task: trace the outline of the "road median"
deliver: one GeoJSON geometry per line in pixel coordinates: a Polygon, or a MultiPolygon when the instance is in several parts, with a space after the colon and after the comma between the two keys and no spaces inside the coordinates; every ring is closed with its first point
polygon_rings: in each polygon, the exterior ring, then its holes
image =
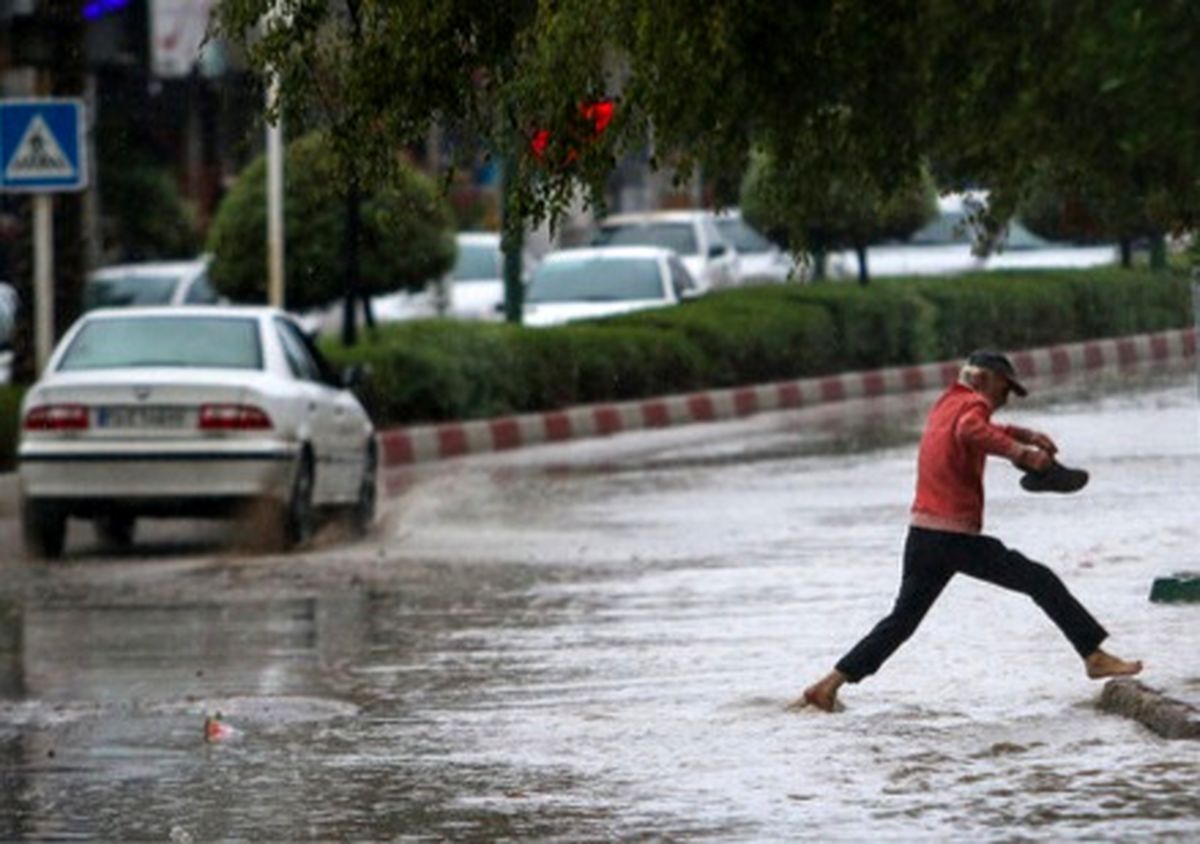
{"type": "MultiPolygon", "coordinates": [[[[617,403],[599,403],[543,412],[461,422],[451,422],[385,429],[379,435],[383,465],[388,468],[551,443],[618,434],[624,432],[730,420],[764,412],[793,409],[842,400],[939,389],[956,379],[961,361],[953,360],[921,365],[895,367],[732,388],[663,396],[617,403]]],[[[1013,352],[1009,355],[1022,378],[1063,377],[1087,371],[1168,362],[1196,357],[1196,331],[1190,328],[1120,338],[1089,341],[1013,352]]]]}

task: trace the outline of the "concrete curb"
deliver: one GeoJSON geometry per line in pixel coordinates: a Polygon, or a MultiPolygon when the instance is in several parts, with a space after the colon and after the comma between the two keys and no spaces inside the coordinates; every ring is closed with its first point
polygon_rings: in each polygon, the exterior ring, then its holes
{"type": "MultiPolygon", "coordinates": [[[[611,435],[623,432],[734,419],[762,412],[798,408],[826,402],[940,388],[955,381],[961,362],[957,360],[914,366],[898,367],[751,386],[660,397],[620,403],[588,405],[559,410],[467,422],[456,422],[390,429],[379,432],[381,459],[385,469],[472,454],[509,450],[534,445],[611,435]]],[[[1151,334],[1092,341],[1016,352],[1009,355],[1021,376],[1067,375],[1072,372],[1194,357],[1196,353],[1196,330],[1192,328],[1151,334]]]]}
{"type": "Polygon", "coordinates": [[[1100,710],[1124,716],[1138,721],[1161,737],[1168,739],[1200,739],[1200,710],[1189,704],[1172,698],[1135,680],[1129,679],[1117,679],[1106,682],[1097,704],[1100,710]]]}

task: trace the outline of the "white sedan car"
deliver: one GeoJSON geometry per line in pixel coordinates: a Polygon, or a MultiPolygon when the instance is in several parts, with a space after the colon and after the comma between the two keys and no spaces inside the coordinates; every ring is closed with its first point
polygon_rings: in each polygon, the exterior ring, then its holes
{"type": "Polygon", "coordinates": [[[606,317],[634,311],[674,305],[699,295],[698,285],[681,260],[673,251],[657,247],[634,246],[572,249],[549,253],[534,273],[526,290],[525,325],[538,327],[556,325],[579,320],[606,317]]]}
{"type": "Polygon", "coordinates": [[[24,539],[34,556],[57,557],[63,552],[68,518],[94,518],[100,536],[114,544],[129,544],[137,517],[267,516],[267,524],[253,526],[276,547],[290,548],[310,536],[319,510],[339,508],[349,513],[357,530],[365,531],[375,516],[377,460],[373,427],[365,411],[347,387],[354,373],[340,379],[294,320],[282,311],[264,307],[199,306],[185,309],[167,307],[96,310],[84,316],[62,338],[42,376],[23,399],[18,457],[24,539]]]}

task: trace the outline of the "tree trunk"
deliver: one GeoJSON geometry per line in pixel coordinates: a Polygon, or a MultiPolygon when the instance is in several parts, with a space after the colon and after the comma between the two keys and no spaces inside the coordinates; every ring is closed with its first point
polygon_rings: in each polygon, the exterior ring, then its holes
{"type": "Polygon", "coordinates": [[[1124,268],[1131,268],[1132,264],[1133,252],[1132,239],[1128,237],[1121,237],[1119,240],[1119,245],[1120,265],[1124,268]]]}
{"type": "MultiPolygon", "coordinates": [[[[362,300],[367,322],[373,329],[374,321],[370,305],[361,287],[359,252],[361,225],[361,187],[357,168],[351,165],[345,200],[346,225],[343,246],[344,297],[342,343],[346,348],[357,344],[357,306],[362,300]]],[[[346,8],[351,22],[351,40],[356,49],[361,43],[362,32],[360,0],[346,0],[346,8]]]]}
{"type": "Polygon", "coordinates": [[[515,185],[516,155],[510,153],[505,156],[501,200],[502,227],[501,246],[503,254],[504,304],[505,318],[507,322],[520,325],[523,319],[524,291],[522,277],[522,256],[524,233],[524,223],[519,210],[516,206],[515,185]]]}
{"type": "Polygon", "coordinates": [[[345,197],[346,203],[345,207],[346,221],[343,245],[343,268],[345,284],[342,335],[342,345],[349,347],[357,344],[357,305],[362,296],[360,286],[359,246],[361,222],[360,186],[357,173],[353,173],[350,177],[345,197]]]}
{"type": "MultiPolygon", "coordinates": [[[[55,201],[55,338],[61,337],[80,314],[85,276],[85,234],[83,214],[83,192],[61,194],[55,201]]],[[[55,54],[51,94],[56,97],[82,98],[85,92],[86,73],[83,26],[79,3],[72,0],[54,0],[46,4],[49,14],[54,17],[58,35],[54,48],[55,54]]]]}
{"type": "Polygon", "coordinates": [[[373,311],[372,298],[370,293],[364,291],[361,295],[361,300],[363,311],[364,324],[367,330],[373,334],[376,328],[376,322],[373,311]]]}
{"type": "Polygon", "coordinates": [[[813,273],[812,278],[814,282],[826,281],[827,275],[828,252],[823,238],[815,233],[810,233],[809,240],[813,264],[813,273]]]}
{"type": "Polygon", "coordinates": [[[869,282],[869,271],[868,264],[867,249],[864,245],[856,243],[854,247],[858,262],[859,269],[858,274],[858,282],[860,286],[867,286],[869,282]]]}
{"type": "Polygon", "coordinates": [[[1149,264],[1152,271],[1159,272],[1165,271],[1167,267],[1167,252],[1165,235],[1158,231],[1150,236],[1149,264]]]}

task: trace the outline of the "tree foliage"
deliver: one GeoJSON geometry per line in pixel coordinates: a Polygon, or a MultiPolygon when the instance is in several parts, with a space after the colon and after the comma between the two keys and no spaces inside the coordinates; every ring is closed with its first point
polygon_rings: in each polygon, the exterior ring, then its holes
{"type": "Polygon", "coordinates": [[[165,168],[148,163],[137,162],[110,168],[100,186],[101,200],[105,213],[102,225],[105,258],[115,262],[194,257],[200,240],[193,212],[180,194],[176,181],[165,168]]]}
{"type": "Polygon", "coordinates": [[[195,257],[201,242],[195,210],[183,197],[169,162],[158,150],[150,129],[137,119],[136,109],[100,107],[95,137],[100,205],[103,263],[195,257]]]}
{"type": "Polygon", "coordinates": [[[1096,195],[1133,197],[1142,213],[1163,229],[1191,226],[1200,208],[1200,65],[1193,60],[1200,42],[1200,7],[1185,0],[1078,0],[1068,3],[1039,0],[892,0],[807,0],[803,3],[733,0],[500,0],[490,4],[445,0],[218,0],[219,30],[246,42],[253,62],[280,72],[288,111],[335,101],[344,116],[335,131],[340,147],[373,168],[389,166],[395,146],[422,140],[434,120],[467,145],[503,156],[518,187],[513,216],[530,221],[560,212],[581,184],[596,199],[620,155],[650,148],[655,163],[719,174],[742,172],[752,148],[764,149],[795,184],[794,194],[828,195],[835,184],[853,184],[885,197],[916,178],[927,163],[943,188],[989,187],[996,224],[1010,216],[1038,171],[1087,185],[1096,195]],[[616,101],[616,116],[602,136],[591,139],[579,105],[602,97],[616,101]],[[544,128],[552,141],[543,157],[530,154],[529,138],[544,128]],[[280,10],[263,26],[262,19],[273,6],[280,10]]]}
{"type": "MultiPolygon", "coordinates": [[[[448,206],[429,178],[402,164],[389,167],[387,180],[364,192],[362,205],[361,292],[370,295],[403,288],[416,289],[449,270],[456,254],[448,206]]],[[[323,135],[311,134],[289,144],[285,154],[285,171],[296,176],[285,180],[284,200],[287,307],[305,309],[325,305],[344,294],[342,254],[346,224],[344,188],[330,141],[323,135]]],[[[208,248],[213,254],[212,278],[220,290],[235,301],[264,301],[266,297],[266,162],[262,155],[246,167],[220,205],[209,233],[208,248]]]]}
{"type": "Polygon", "coordinates": [[[1121,237],[1194,227],[1200,204],[1200,72],[1191,58],[1200,46],[1200,7],[1178,0],[1150,3],[1139,0],[1082,0],[1070,3],[988,1],[964,9],[950,0],[930,4],[939,9],[931,68],[951,89],[927,110],[930,139],[946,177],[958,186],[978,182],[990,187],[995,218],[1004,219],[1033,191],[1049,188],[1068,200],[1087,204],[1108,236],[1121,237]]]}

